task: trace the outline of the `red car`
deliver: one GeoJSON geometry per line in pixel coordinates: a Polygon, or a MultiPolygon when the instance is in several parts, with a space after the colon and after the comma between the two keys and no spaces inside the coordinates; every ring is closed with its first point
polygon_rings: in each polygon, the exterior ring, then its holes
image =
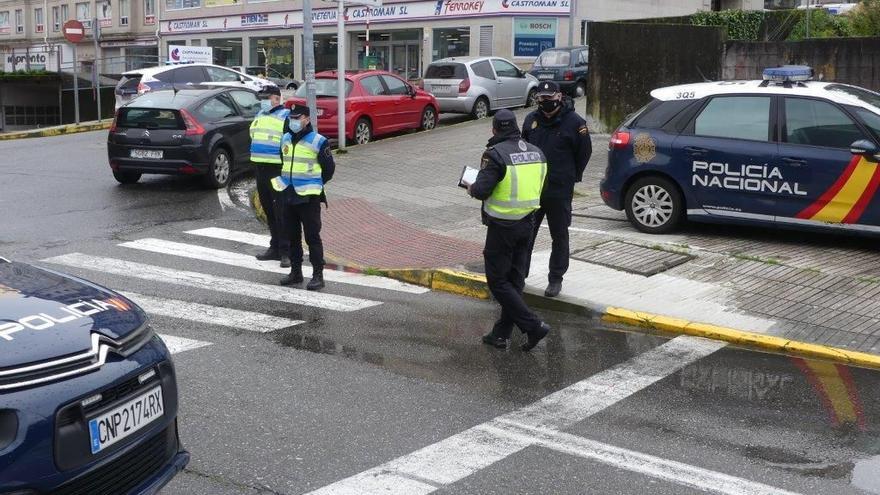
{"type": "MultiPolygon", "coordinates": [[[[439,107],[433,95],[410,84],[390,72],[375,70],[347,71],[345,75],[346,93],[346,141],[361,144],[371,141],[373,137],[410,129],[431,130],[437,125],[439,107]]],[[[316,74],[317,118],[319,132],[329,138],[338,138],[337,71],[326,71],[316,74]]],[[[286,101],[285,106],[289,108],[296,104],[305,105],[306,84],[302,84],[293,98],[286,101]]]]}

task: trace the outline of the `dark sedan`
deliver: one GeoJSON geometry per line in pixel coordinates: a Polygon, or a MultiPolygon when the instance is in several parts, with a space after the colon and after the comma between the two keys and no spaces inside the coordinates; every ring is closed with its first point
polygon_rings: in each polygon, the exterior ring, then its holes
{"type": "Polygon", "coordinates": [[[261,107],[256,93],[244,88],[220,88],[216,89],[192,89],[177,91],[163,91],[146,94],[118,110],[108,136],[108,154],[110,166],[117,181],[123,184],[136,183],[145,174],[201,175],[208,187],[219,188],[227,185],[232,174],[249,164],[250,124],[261,107]]]}

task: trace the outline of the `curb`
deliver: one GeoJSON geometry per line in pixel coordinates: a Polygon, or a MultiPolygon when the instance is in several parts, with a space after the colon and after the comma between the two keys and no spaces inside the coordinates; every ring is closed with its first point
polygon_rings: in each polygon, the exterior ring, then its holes
{"type": "Polygon", "coordinates": [[[70,124],[63,126],[46,128],[42,129],[4,133],[0,133],[0,141],[41,137],[47,137],[109,129],[113,121],[105,119],[105,121],[76,124],[70,124]]]}

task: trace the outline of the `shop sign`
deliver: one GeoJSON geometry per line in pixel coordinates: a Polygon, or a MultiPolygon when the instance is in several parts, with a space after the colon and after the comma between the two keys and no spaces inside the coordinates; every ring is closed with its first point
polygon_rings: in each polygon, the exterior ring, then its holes
{"type": "Polygon", "coordinates": [[[514,57],[537,57],[542,51],[554,47],[556,42],[557,22],[557,18],[514,18],[514,57]]]}
{"type": "Polygon", "coordinates": [[[213,47],[207,47],[170,45],[169,44],[168,50],[169,56],[168,60],[173,64],[182,63],[200,63],[213,64],[213,47]]]}
{"type": "Polygon", "coordinates": [[[265,26],[269,25],[269,14],[262,13],[264,14],[245,14],[240,16],[240,21],[241,27],[265,26]]]}
{"type": "Polygon", "coordinates": [[[482,13],[485,3],[483,0],[436,0],[434,15],[441,16],[456,16],[482,13]]]}
{"type": "Polygon", "coordinates": [[[30,69],[31,70],[37,70],[58,71],[58,60],[57,51],[48,50],[44,45],[37,45],[26,49],[15,49],[9,52],[3,53],[3,71],[8,72],[30,69]]]}

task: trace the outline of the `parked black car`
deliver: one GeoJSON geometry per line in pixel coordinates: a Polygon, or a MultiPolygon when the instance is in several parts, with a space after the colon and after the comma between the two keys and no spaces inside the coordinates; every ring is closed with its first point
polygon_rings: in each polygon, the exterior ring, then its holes
{"type": "Polygon", "coordinates": [[[573,47],[560,47],[548,49],[542,52],[535,62],[529,73],[540,80],[553,80],[559,84],[562,91],[576,97],[585,96],[587,83],[589,47],[585,46],[575,46],[573,47]]]}
{"type": "Polygon", "coordinates": [[[108,138],[108,154],[110,166],[117,181],[123,184],[136,183],[145,174],[203,175],[207,187],[218,188],[226,186],[232,173],[249,164],[250,154],[249,126],[261,107],[256,92],[246,89],[219,88],[215,89],[192,89],[177,91],[161,91],[144,95],[117,111],[108,138]]]}

